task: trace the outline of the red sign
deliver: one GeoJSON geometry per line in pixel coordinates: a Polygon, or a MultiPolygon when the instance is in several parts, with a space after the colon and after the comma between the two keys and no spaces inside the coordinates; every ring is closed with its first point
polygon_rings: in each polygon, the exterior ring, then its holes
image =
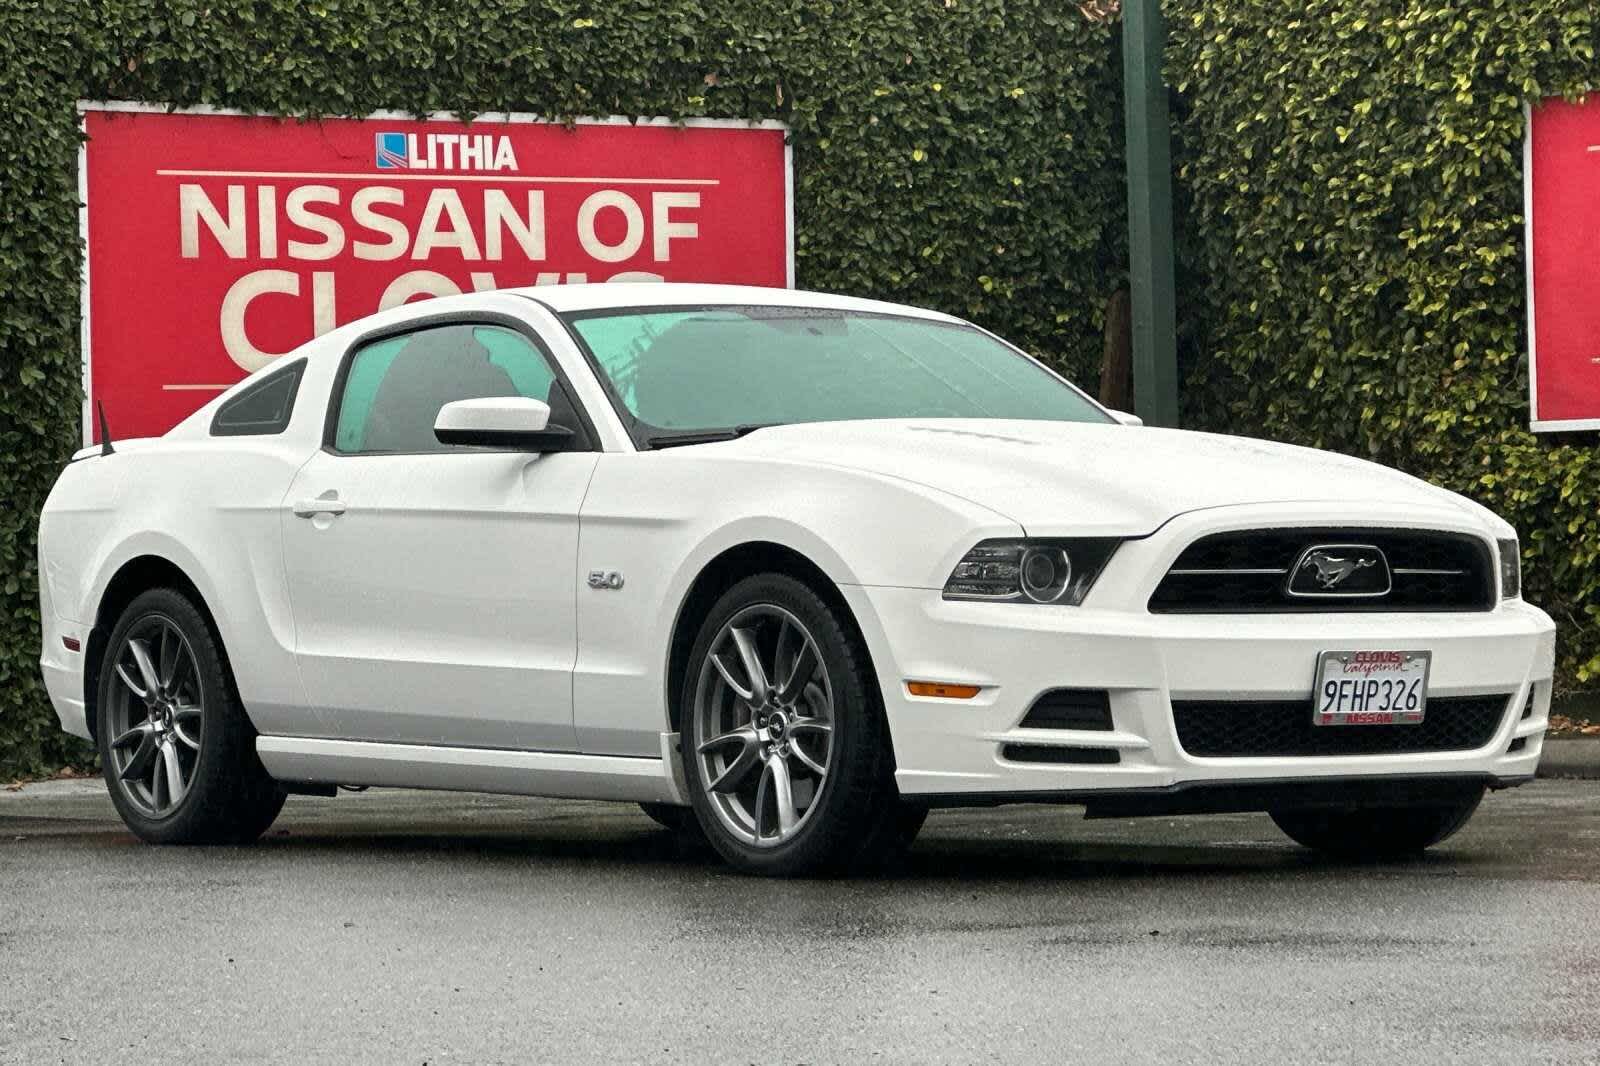
{"type": "Polygon", "coordinates": [[[418,298],[503,287],[606,280],[707,281],[783,286],[793,284],[791,174],[784,127],[775,123],[582,121],[571,128],[522,116],[492,116],[468,124],[441,116],[423,121],[383,115],[313,122],[203,110],[177,112],[131,104],[86,104],[81,107],[87,141],[79,166],[87,253],[84,293],[85,440],[94,439],[93,403],[103,401],[114,436],[158,436],[244,374],[339,324],[418,298]]]}
{"type": "Polygon", "coordinates": [[[1528,244],[1531,422],[1535,431],[1600,429],[1600,97],[1599,93],[1576,105],[1556,98],[1532,106],[1525,155],[1526,208],[1528,244]]]}

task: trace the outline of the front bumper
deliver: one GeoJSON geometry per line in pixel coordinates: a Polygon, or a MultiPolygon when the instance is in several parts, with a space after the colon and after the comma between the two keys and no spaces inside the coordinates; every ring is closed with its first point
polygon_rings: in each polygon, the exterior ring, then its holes
{"type": "Polygon", "coordinates": [[[1147,793],[1223,784],[1402,779],[1434,774],[1493,785],[1519,783],[1534,774],[1548,721],[1555,627],[1542,610],[1515,599],[1484,612],[1170,615],[1147,611],[1149,589],[1196,531],[1191,528],[1123,546],[1083,608],[945,601],[938,590],[858,586],[843,590],[863,628],[879,676],[903,794],[940,802],[1058,799],[1126,790],[1147,793]],[[1308,717],[1317,658],[1323,650],[1430,650],[1429,698],[1504,694],[1507,706],[1489,741],[1474,749],[1369,755],[1198,757],[1183,750],[1174,721],[1172,700],[1304,700],[1308,717]],[[1104,689],[1109,695],[1112,730],[1038,729],[1019,726],[1036,697],[1055,688],[1104,689]],[[1001,753],[1006,744],[1114,750],[1115,764],[1046,763],[1008,759],[1001,753]],[[978,685],[979,695],[965,700],[910,696],[905,683],[912,680],[978,685]]]}

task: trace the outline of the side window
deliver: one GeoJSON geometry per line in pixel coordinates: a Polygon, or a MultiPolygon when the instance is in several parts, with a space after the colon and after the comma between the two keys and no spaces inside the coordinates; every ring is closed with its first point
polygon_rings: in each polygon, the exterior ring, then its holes
{"type": "Polygon", "coordinates": [[[370,343],[354,352],[347,372],[334,437],[334,450],[343,453],[426,453],[452,450],[435,439],[433,425],[443,404],[458,400],[502,396],[525,396],[551,404],[553,412],[571,409],[545,355],[522,334],[499,326],[462,324],[432,327],[370,343]]]}
{"type": "Polygon", "coordinates": [[[271,435],[281,433],[287,428],[306,361],[301,359],[264,378],[222,405],[214,415],[210,430],[211,436],[271,435]]]}

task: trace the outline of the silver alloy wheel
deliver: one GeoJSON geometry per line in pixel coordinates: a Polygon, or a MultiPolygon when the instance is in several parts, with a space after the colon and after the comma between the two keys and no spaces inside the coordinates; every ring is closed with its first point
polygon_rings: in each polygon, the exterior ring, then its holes
{"type": "Polygon", "coordinates": [[[134,623],[107,664],[113,671],[107,720],[112,738],[109,747],[112,769],[128,799],[147,817],[166,817],[180,804],[189,789],[199,759],[205,693],[192,647],[175,622],[163,614],[151,614],[134,623]]]}
{"type": "Polygon", "coordinates": [[[722,824],[746,844],[768,848],[791,840],[807,822],[826,786],[834,748],[833,693],[815,638],[791,612],[772,604],[756,604],[740,610],[719,631],[701,665],[692,708],[700,741],[695,752],[702,788],[722,824]]]}

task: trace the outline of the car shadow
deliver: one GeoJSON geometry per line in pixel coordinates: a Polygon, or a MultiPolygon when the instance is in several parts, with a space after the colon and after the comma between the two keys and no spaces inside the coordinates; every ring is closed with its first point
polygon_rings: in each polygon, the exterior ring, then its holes
{"type": "MultiPolygon", "coordinates": [[[[985,837],[980,827],[926,834],[907,854],[851,871],[845,878],[856,883],[964,883],[1095,882],[1165,878],[1271,877],[1292,874],[1383,870],[1415,873],[1462,870],[1475,864],[1472,855],[1445,848],[1411,859],[1366,863],[1322,857],[1287,842],[1090,840],[985,837]]],[[[410,826],[398,821],[383,826],[289,827],[270,832],[258,846],[276,854],[313,853],[328,857],[447,857],[484,863],[581,864],[593,872],[609,867],[621,873],[649,867],[660,873],[722,876],[759,883],[732,871],[710,847],[648,824],[627,829],[552,825],[544,818],[518,825],[489,828],[410,826]]]]}
{"type": "MultiPolygon", "coordinates": [[[[1447,845],[1411,860],[1364,863],[1322,857],[1275,836],[1271,828],[1253,840],[1254,826],[1236,822],[1224,826],[1209,819],[1166,820],[1160,828],[1122,821],[1126,836],[1118,836],[1103,823],[1080,823],[1073,818],[962,812],[946,821],[937,813],[908,853],[849,873],[848,880],[861,885],[974,885],[1079,884],[1317,875],[1368,874],[1376,870],[1416,875],[1464,873],[1493,860],[1482,853],[1447,845]]],[[[772,882],[739,876],[708,845],[658,827],[640,814],[587,805],[563,810],[503,809],[436,811],[337,809],[328,801],[312,801],[313,805],[287,809],[284,818],[255,845],[235,848],[157,849],[158,853],[248,855],[258,861],[301,856],[340,866],[368,861],[448,859],[465,870],[555,866],[583,867],[585,871],[678,878],[725,877],[755,885],[772,882]]],[[[0,818],[0,840],[75,843],[95,848],[146,847],[119,825],[82,818],[0,818]]]]}

